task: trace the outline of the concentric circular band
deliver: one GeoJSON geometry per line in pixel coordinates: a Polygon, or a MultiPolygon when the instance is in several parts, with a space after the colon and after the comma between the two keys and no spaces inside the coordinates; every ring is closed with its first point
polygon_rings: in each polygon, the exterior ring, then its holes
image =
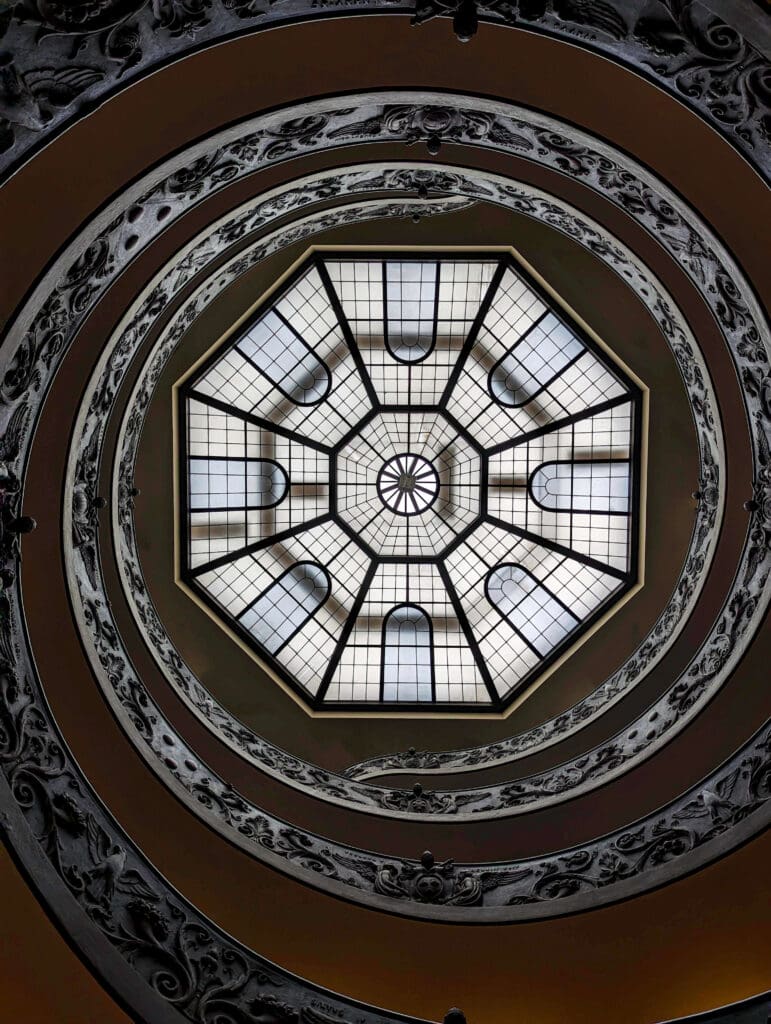
{"type": "MultiPolygon", "coordinates": [[[[481,888],[474,884],[474,869],[470,867],[466,869],[457,866],[453,869],[452,876],[458,881],[458,877],[455,872],[460,871],[463,876],[461,883],[464,892],[469,891],[469,902],[475,904],[474,915],[483,915],[487,919],[504,919],[512,915],[512,906],[521,906],[529,902],[523,895],[518,897],[511,890],[510,886],[517,884],[523,877],[521,873],[523,869],[534,884],[537,880],[536,876],[538,869],[533,866],[521,869],[517,882],[512,879],[508,865],[507,868],[508,873],[506,883],[504,884],[504,874],[502,866],[495,866],[501,870],[490,869],[485,869],[485,874],[489,875],[489,870],[493,872],[492,876],[489,880],[492,884],[492,889],[486,885],[481,888]],[[484,899],[484,907],[478,904],[484,899]],[[502,898],[506,907],[499,902],[502,898]],[[495,896],[490,895],[494,892],[495,896]]],[[[689,853],[693,851],[695,846],[700,846],[698,856],[703,858],[702,843],[706,844],[711,842],[717,838],[713,831],[706,829],[694,829],[693,838],[688,848],[689,853]]],[[[735,296],[732,303],[732,319],[735,323],[738,317],[751,318],[752,314],[748,306],[754,306],[754,298],[749,297],[747,307],[735,296]]],[[[603,899],[612,898],[608,890],[611,884],[591,882],[589,876],[584,872],[584,885],[592,889],[596,902],[597,898],[603,899]]],[[[439,916],[452,917],[452,908],[458,906],[459,893],[446,897],[454,902],[443,904],[440,906],[434,905],[429,909],[434,912],[427,916],[439,916]]],[[[348,881],[342,882],[328,876],[327,881],[331,890],[336,891],[342,886],[341,891],[345,891],[346,887],[350,887],[352,877],[350,873],[353,869],[346,868],[348,881]]],[[[641,881],[641,875],[647,873],[647,869],[651,869],[661,862],[651,863],[650,858],[646,858],[644,864],[646,871],[635,873],[634,885],[639,885],[641,881]]],[[[749,621],[740,623],[742,627],[751,626],[756,619],[755,612],[759,605],[765,604],[756,598],[753,602],[753,609],[749,616],[749,621]]],[[[553,908],[555,899],[559,904],[565,895],[563,890],[559,892],[553,892],[548,901],[553,908]]],[[[759,332],[755,329],[755,337],[758,343],[753,350],[757,352],[757,359],[763,358],[759,332]]],[[[398,878],[399,872],[397,866],[392,863],[383,866],[382,870],[386,870],[387,875],[391,875],[395,871],[398,878]]],[[[618,853],[625,848],[621,837],[617,837],[610,841],[614,843],[618,853]]],[[[590,854],[588,849],[586,855],[589,859],[586,863],[595,863],[598,855],[596,851],[590,854]]],[[[742,578],[752,585],[754,578],[754,573],[745,573],[742,578]]],[[[725,659],[723,665],[731,661],[734,656],[734,652],[730,652],[725,659]]],[[[761,573],[760,579],[755,584],[755,588],[760,582],[761,589],[766,576],[761,573]]],[[[741,643],[743,638],[740,634],[746,631],[742,628],[738,631],[737,642],[741,643]]],[[[746,342],[747,327],[745,323],[742,335],[746,342]]],[[[365,879],[367,870],[365,864],[361,864],[365,874],[359,877],[365,879]]],[[[631,879],[626,877],[626,888],[628,891],[631,879]]],[[[765,742],[765,737],[761,736],[758,740],[759,744],[765,742]]],[[[762,808],[761,805],[757,805],[757,799],[755,806],[759,813],[762,808]]],[[[373,885],[380,875],[376,870],[373,885]]],[[[387,905],[387,901],[384,897],[379,903],[387,905]]],[[[541,912],[548,912],[544,904],[541,908],[541,912]]],[[[569,906],[575,908],[575,901],[570,901],[569,906]]],[[[607,838],[602,842],[603,846],[607,846],[607,838]]],[[[563,901],[562,909],[569,909],[563,901]]],[[[721,640],[721,645],[724,651],[726,645],[721,640]]],[[[686,849],[682,849],[681,854],[686,853],[686,849]]],[[[409,899],[409,890],[405,898],[409,899]]],[[[656,824],[661,825],[660,819],[656,824]]],[[[755,565],[758,560],[755,556],[755,565]]],[[[750,773],[753,779],[755,774],[750,773]]],[[[733,635],[737,635],[736,629],[733,635]]],[[[575,852],[573,858],[575,864],[575,852]]],[[[741,351],[738,356],[742,357],[741,351]]],[[[721,834],[726,830],[722,829],[721,834]]],[[[756,785],[752,781],[752,786],[756,785]]]]}
{"type": "MultiPolygon", "coordinates": [[[[533,803],[552,803],[579,792],[585,776],[577,772],[560,772],[561,786],[544,785],[543,777],[535,776],[502,803],[501,788],[429,793],[416,801],[413,793],[353,785],[342,778],[309,766],[257,738],[212,702],[210,694],[201,700],[202,687],[188,672],[158,620],[145,589],[132,583],[142,577],[134,539],[130,505],[117,503],[133,478],[133,460],[141,422],[139,411],[145,409],[162,364],[205,299],[220,290],[220,275],[212,283],[202,286],[169,323],[150,356],[129,403],[132,414],[122,430],[116,466],[120,466],[115,488],[117,516],[115,536],[120,550],[119,564],[126,567],[124,583],[130,601],[136,604],[138,625],[154,624],[146,632],[159,663],[174,686],[181,687],[196,708],[228,742],[267,771],[333,801],[392,815],[446,817],[485,817],[531,809],[533,803]]],[[[669,327],[678,322],[676,351],[693,391],[693,407],[699,423],[698,433],[703,449],[703,473],[714,481],[714,501],[700,506],[690,554],[686,562],[688,584],[679,583],[675,597],[642,646],[649,666],[666,650],[697,592],[708,562],[709,539],[718,521],[718,451],[712,414],[715,400],[703,392],[709,385],[706,371],[690,374],[697,353],[678,314],[645,270],[616,244],[607,240],[603,246],[615,254],[617,272],[633,277],[636,288],[669,327]]],[[[627,671],[621,670],[574,709],[572,718],[564,715],[521,736],[523,753],[549,745],[576,729],[619,697],[640,678],[639,659],[632,655],[627,671]]],[[[490,184],[498,179],[455,170],[452,186],[462,192],[492,194],[490,184]],[[463,175],[471,175],[464,187],[463,175]]],[[[521,204],[527,196],[534,215],[565,215],[563,205],[530,189],[521,191],[521,204]]],[[[650,712],[659,727],[646,724],[646,734],[655,742],[665,735],[679,714],[673,707],[663,716],[658,707],[650,712]]],[[[345,177],[347,192],[363,186],[351,175],[359,172],[372,190],[383,188],[384,177],[381,171],[369,167],[345,177]]],[[[601,751],[596,756],[603,769],[589,773],[594,784],[613,770],[623,771],[623,761],[609,764],[601,751]]],[[[581,237],[584,221],[571,212],[564,226],[575,239],[581,237]]],[[[80,450],[90,452],[88,431],[97,429],[97,422],[91,417],[80,450]]],[[[122,361],[128,349],[118,330],[114,343],[122,361]]],[[[504,202],[512,199],[511,185],[498,182],[504,202]]],[[[330,186],[328,177],[315,178],[315,185],[326,192],[330,186]]],[[[116,378],[116,368],[107,367],[102,383],[116,378]]],[[[599,229],[593,224],[588,235],[597,243],[599,229]]],[[[132,338],[135,334],[136,321],[130,318],[132,338]]],[[[242,255],[234,263],[239,270],[243,265],[242,255]]],[[[219,273],[230,280],[227,266],[219,273]]],[[[632,742],[632,754],[641,754],[632,742]]],[[[103,385],[96,385],[98,393],[104,393],[103,385]]]]}

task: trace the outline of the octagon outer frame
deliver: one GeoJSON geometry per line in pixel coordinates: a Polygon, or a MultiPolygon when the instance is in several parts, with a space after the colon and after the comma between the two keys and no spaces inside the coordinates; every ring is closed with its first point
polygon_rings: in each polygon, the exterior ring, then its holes
{"type": "MultiPolygon", "coordinates": [[[[513,246],[339,246],[311,245],[286,269],[172,386],[172,417],[174,504],[174,582],[311,718],[465,718],[499,720],[507,718],[644,586],[649,390],[641,379],[548,283],[513,246]],[[187,542],[186,488],[181,485],[186,458],[185,404],[190,380],[214,364],[228,341],[258,318],[267,303],[290,289],[312,263],[320,266],[322,258],[386,254],[391,258],[412,258],[421,253],[461,259],[499,257],[501,270],[509,263],[541,299],[569,319],[584,345],[626,376],[634,412],[634,442],[638,450],[632,456],[632,523],[630,539],[630,567],[621,589],[586,618],[578,632],[545,657],[502,699],[487,682],[492,702],[478,707],[468,703],[404,702],[393,708],[373,702],[326,702],[309,694],[290,674],[259,649],[250,634],[234,618],[226,619],[214,600],[195,582],[194,575],[185,565],[182,538],[187,542]]],[[[442,559],[488,516],[484,499],[481,516],[466,528],[442,551],[442,557],[406,558],[376,555],[379,562],[423,562],[442,566],[442,559]]],[[[336,453],[370,420],[383,411],[398,411],[398,406],[384,405],[378,402],[330,451],[330,481],[333,477],[336,453]]],[[[482,494],[486,497],[487,461],[483,448],[457,423],[482,460],[482,494]]],[[[333,508],[331,491],[327,515],[311,520],[317,524],[329,518],[351,536],[333,508]]],[[[278,535],[287,537],[310,528],[304,523],[278,535]]],[[[482,308],[468,335],[474,338],[485,312],[482,308]]],[[[469,643],[476,662],[481,664],[476,644],[469,643]]],[[[448,415],[442,406],[430,407],[448,415]]]]}

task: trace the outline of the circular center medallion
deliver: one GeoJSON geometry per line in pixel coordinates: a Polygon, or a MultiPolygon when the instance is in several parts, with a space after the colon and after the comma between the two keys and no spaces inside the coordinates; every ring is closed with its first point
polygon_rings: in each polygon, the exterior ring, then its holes
{"type": "Polygon", "coordinates": [[[389,460],[382,466],[377,479],[377,487],[380,498],[387,507],[398,514],[408,516],[425,512],[435,501],[439,492],[439,479],[436,469],[426,458],[412,453],[405,453],[389,460]]]}

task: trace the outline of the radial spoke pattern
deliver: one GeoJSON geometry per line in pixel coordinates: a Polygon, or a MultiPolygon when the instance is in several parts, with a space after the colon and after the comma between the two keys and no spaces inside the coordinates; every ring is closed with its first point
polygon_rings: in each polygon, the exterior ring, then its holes
{"type": "Polygon", "coordinates": [[[573,323],[507,254],[407,252],[315,254],[183,383],[180,394],[180,535],[184,580],[282,679],[318,708],[501,708],[636,582],[642,393],[603,350],[573,323]]]}

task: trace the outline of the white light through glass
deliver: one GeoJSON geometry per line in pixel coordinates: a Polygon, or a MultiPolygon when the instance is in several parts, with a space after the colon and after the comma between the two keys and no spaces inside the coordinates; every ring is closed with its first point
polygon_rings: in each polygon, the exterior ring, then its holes
{"type": "Polygon", "coordinates": [[[184,581],[293,688],[318,709],[500,709],[636,581],[641,392],[599,346],[575,325],[507,254],[413,252],[404,256],[366,252],[313,254],[284,286],[186,380],[181,390],[183,445],[180,524],[184,581]]]}

